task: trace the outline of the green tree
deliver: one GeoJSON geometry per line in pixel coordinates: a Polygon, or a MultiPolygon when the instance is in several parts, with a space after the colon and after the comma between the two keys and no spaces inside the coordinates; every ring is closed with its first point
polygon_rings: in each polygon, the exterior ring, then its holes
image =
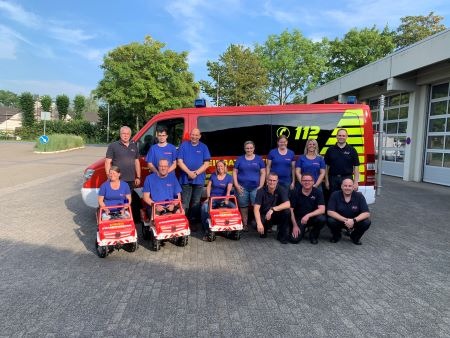
{"type": "Polygon", "coordinates": [[[301,100],[307,90],[314,87],[321,82],[322,76],[327,70],[327,58],[325,44],[321,42],[315,43],[303,36],[297,29],[292,32],[285,31],[278,35],[270,35],[263,45],[256,45],[255,51],[261,59],[267,71],[269,84],[268,89],[270,102],[280,104],[301,100]]]}
{"type": "Polygon", "coordinates": [[[207,61],[208,74],[214,81],[214,83],[202,80],[200,83],[203,91],[211,97],[220,97],[219,105],[226,105],[230,106],[263,104],[267,103],[267,97],[266,88],[268,83],[266,70],[263,65],[257,54],[244,46],[231,44],[223,54],[219,58],[218,62],[207,61]]]}
{"type": "Polygon", "coordinates": [[[25,127],[32,127],[35,122],[34,107],[34,103],[33,96],[30,92],[25,92],[20,95],[19,102],[20,109],[22,113],[22,125],[25,127]]]}
{"type": "Polygon", "coordinates": [[[394,40],[397,48],[399,49],[408,46],[425,38],[446,29],[445,25],[440,22],[444,19],[442,16],[434,15],[434,12],[430,12],[427,16],[407,16],[401,18],[401,24],[396,31],[397,35],[396,35],[394,40]]]}
{"type": "Polygon", "coordinates": [[[82,95],[76,95],[73,102],[74,110],[74,119],[77,120],[82,120],[84,117],[85,99],[86,98],[82,95]]]}
{"type": "Polygon", "coordinates": [[[56,106],[58,111],[59,119],[64,121],[67,115],[70,103],[70,100],[68,96],[64,94],[60,95],[59,94],[56,98],[56,106]]]}
{"type": "Polygon", "coordinates": [[[85,107],[84,111],[87,112],[98,112],[99,110],[99,108],[97,100],[94,95],[92,92],[90,96],[85,98],[85,107]]]}
{"type": "Polygon", "coordinates": [[[96,97],[110,104],[114,111],[119,114],[131,114],[135,123],[129,120],[128,125],[139,129],[139,121],[144,122],[158,112],[177,108],[193,106],[193,102],[199,90],[198,84],[194,82],[193,74],[188,69],[187,52],[178,53],[169,49],[163,50],[166,45],[147,36],[143,43],[133,43],[117,47],[106,55],[101,66],[104,72],[104,77],[99,83],[95,91],[96,97]]]}
{"type": "Polygon", "coordinates": [[[6,106],[9,107],[18,107],[19,105],[19,96],[16,94],[10,91],[2,90],[0,90],[0,105],[6,106]]]}
{"type": "Polygon", "coordinates": [[[43,95],[40,100],[41,104],[42,110],[46,112],[50,112],[51,110],[52,99],[51,98],[49,95],[43,95]]]}
{"type": "Polygon", "coordinates": [[[362,67],[383,57],[392,52],[395,49],[394,38],[395,33],[389,30],[387,26],[380,32],[375,26],[371,28],[364,28],[360,30],[353,28],[346,34],[342,40],[336,39],[330,42],[330,62],[331,68],[326,76],[328,81],[334,79],[362,67]]]}

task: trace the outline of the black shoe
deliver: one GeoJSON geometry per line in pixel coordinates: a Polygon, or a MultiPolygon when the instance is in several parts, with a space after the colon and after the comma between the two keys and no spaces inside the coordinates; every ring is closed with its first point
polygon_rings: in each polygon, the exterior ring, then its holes
{"type": "Polygon", "coordinates": [[[281,239],[283,240],[279,240],[281,244],[288,244],[288,241],[285,239],[281,239]]]}
{"type": "Polygon", "coordinates": [[[353,244],[358,245],[362,245],[362,242],[359,240],[352,240],[353,244]]]}
{"type": "Polygon", "coordinates": [[[267,234],[266,233],[264,234],[260,234],[260,238],[267,238],[267,234]]]}
{"type": "Polygon", "coordinates": [[[336,243],[340,241],[340,238],[332,237],[330,240],[331,243],[336,243]]]}
{"type": "Polygon", "coordinates": [[[310,243],[315,245],[318,244],[318,240],[314,238],[311,238],[310,241],[310,243]]]}

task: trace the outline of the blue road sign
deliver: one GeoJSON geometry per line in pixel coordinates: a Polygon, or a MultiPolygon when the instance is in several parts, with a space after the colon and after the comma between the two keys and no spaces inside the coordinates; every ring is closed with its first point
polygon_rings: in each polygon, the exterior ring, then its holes
{"type": "Polygon", "coordinates": [[[41,144],[47,144],[49,141],[49,139],[47,135],[43,135],[39,137],[39,140],[41,144]]]}

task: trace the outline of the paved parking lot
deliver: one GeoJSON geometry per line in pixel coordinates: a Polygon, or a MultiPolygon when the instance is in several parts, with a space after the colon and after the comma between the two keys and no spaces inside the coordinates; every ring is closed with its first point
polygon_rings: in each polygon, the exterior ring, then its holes
{"type": "Polygon", "coordinates": [[[381,336],[450,337],[450,226],[450,188],[422,183],[404,182],[397,178],[383,177],[382,195],[372,207],[372,226],[362,239],[364,245],[356,246],[346,239],[336,244],[329,243],[329,230],[323,231],[316,247],[306,241],[296,245],[280,245],[274,238],[260,239],[255,231],[248,233],[238,242],[219,237],[215,243],[203,242],[195,233],[187,247],[182,248],[167,244],[158,252],[150,252],[148,243],[143,243],[135,253],[115,252],[105,259],[96,257],[94,244],[96,229],[94,211],[83,205],[80,195],[83,168],[105,154],[105,147],[87,147],[81,150],[51,155],[32,154],[32,144],[0,142],[0,202],[2,213],[0,221],[0,336],[153,336],[157,337],[192,336],[235,336],[376,337],[381,336]]]}

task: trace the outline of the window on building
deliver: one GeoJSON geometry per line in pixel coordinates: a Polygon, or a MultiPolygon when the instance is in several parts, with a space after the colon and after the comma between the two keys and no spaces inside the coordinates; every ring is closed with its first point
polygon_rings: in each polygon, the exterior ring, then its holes
{"type": "MultiPolygon", "coordinates": [[[[384,129],[383,160],[395,162],[404,162],[404,155],[405,151],[409,100],[409,93],[402,93],[391,96],[385,97],[384,118],[384,129]]],[[[373,99],[368,101],[371,108],[374,132],[379,130],[379,99],[373,99]]]]}
{"type": "Polygon", "coordinates": [[[438,84],[431,86],[427,135],[426,165],[440,167],[450,167],[450,113],[449,109],[450,101],[450,82],[438,84]]]}

